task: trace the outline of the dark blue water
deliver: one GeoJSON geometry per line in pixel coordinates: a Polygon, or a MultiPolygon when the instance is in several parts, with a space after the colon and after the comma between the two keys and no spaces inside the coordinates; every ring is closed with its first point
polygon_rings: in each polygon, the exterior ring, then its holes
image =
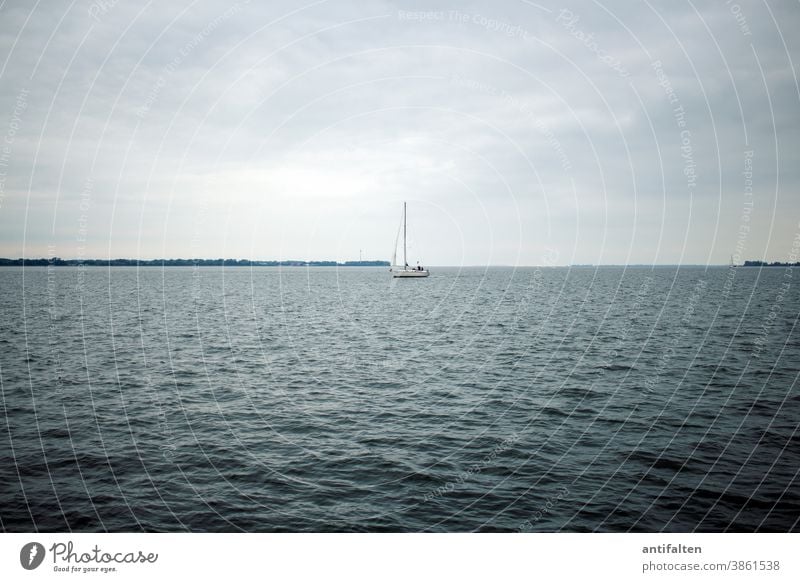
{"type": "Polygon", "coordinates": [[[800,530],[800,332],[797,327],[800,297],[790,269],[660,268],[435,269],[428,280],[390,280],[385,269],[171,268],[10,268],[0,269],[0,376],[2,387],[0,441],[0,526],[7,531],[790,531],[800,530]]]}

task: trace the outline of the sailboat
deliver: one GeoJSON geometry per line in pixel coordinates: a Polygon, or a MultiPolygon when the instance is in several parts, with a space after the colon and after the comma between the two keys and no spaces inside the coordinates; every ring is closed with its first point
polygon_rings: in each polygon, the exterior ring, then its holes
{"type": "Polygon", "coordinates": [[[403,235],[403,265],[397,266],[397,250],[400,231],[398,229],[398,234],[396,238],[394,250],[392,258],[392,266],[390,270],[394,278],[428,277],[430,272],[421,266],[413,267],[409,266],[407,258],[407,203],[404,201],[403,212],[403,217],[401,226],[403,235]]]}

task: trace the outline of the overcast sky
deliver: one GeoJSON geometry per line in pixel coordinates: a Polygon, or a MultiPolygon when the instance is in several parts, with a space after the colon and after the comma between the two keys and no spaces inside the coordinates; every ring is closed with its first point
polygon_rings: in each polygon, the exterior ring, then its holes
{"type": "Polygon", "coordinates": [[[796,2],[530,2],[519,0],[496,2],[140,2],[107,0],[39,3],[5,0],[0,17],[0,257],[217,257],[277,259],[390,259],[404,199],[409,202],[409,259],[431,265],[494,265],[668,263],[727,263],[731,257],[788,260],[800,228],[800,90],[798,86],[800,5],[796,2]]]}

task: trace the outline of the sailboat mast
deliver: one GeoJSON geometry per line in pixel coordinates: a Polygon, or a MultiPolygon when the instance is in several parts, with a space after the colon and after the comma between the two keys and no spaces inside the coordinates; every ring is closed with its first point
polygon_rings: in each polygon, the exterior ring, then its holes
{"type": "Polygon", "coordinates": [[[404,268],[408,266],[407,257],[406,233],[407,225],[407,204],[404,200],[404,214],[403,212],[404,220],[403,226],[404,246],[404,268]]]}

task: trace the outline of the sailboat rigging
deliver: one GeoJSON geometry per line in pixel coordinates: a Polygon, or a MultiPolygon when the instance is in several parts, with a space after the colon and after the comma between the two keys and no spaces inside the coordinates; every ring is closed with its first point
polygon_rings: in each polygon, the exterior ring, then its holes
{"type": "Polygon", "coordinates": [[[410,267],[408,263],[407,252],[407,203],[404,201],[403,212],[403,219],[395,241],[394,251],[392,258],[392,266],[390,270],[394,278],[416,278],[429,276],[429,271],[423,267],[418,263],[416,267],[410,267]],[[403,266],[397,266],[397,250],[401,228],[403,235],[403,266]]]}

